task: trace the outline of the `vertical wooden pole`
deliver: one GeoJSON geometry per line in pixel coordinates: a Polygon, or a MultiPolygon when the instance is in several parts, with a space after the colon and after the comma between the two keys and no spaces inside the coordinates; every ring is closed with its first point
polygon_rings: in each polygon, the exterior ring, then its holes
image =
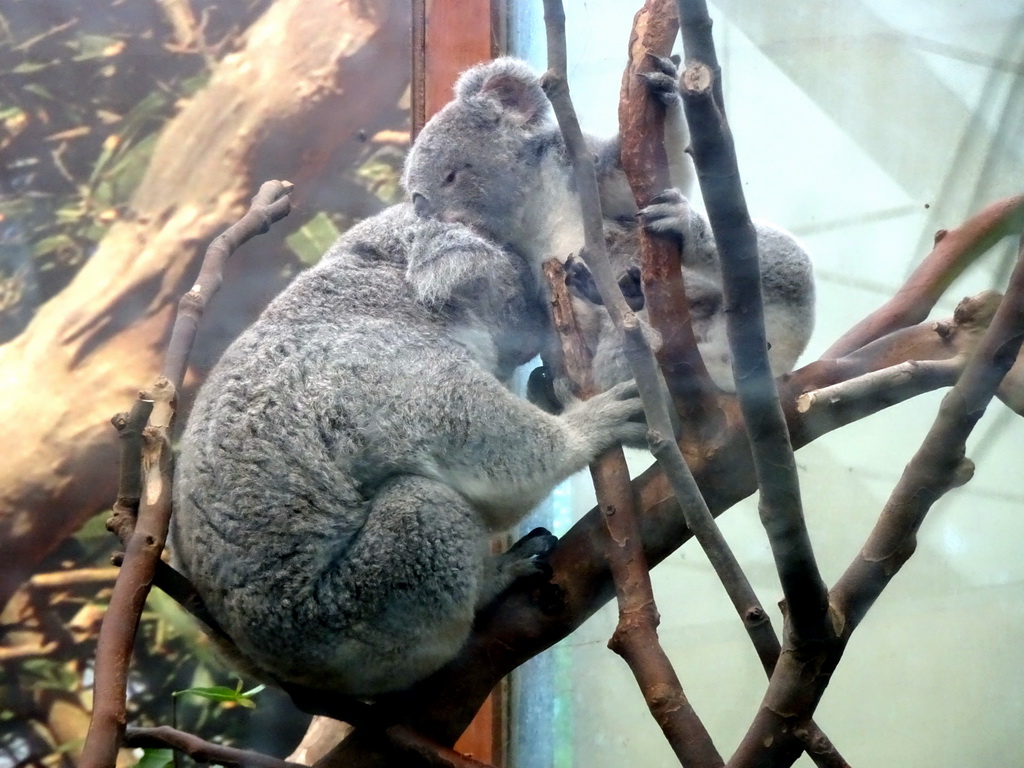
{"type": "MultiPolygon", "coordinates": [[[[453,86],[459,74],[471,66],[491,59],[505,49],[503,1],[499,0],[413,0],[412,57],[412,134],[414,138],[427,120],[451,99],[453,86]]],[[[455,746],[458,751],[495,766],[504,764],[504,739],[505,685],[501,684],[488,698],[455,746]]]]}

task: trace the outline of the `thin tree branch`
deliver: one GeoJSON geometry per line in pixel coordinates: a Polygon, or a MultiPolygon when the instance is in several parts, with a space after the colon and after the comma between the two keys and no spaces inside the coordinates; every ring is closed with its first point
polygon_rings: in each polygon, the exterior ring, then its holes
{"type": "Polygon", "coordinates": [[[269,181],[263,183],[243,217],[212,241],[207,250],[193,288],[182,296],[161,374],[180,389],[197,331],[199,322],[206,305],[222,282],[224,265],[228,257],[244,243],[256,236],[267,232],[272,224],[289,214],[291,207],[290,193],[294,186],[286,181],[269,181]]]}
{"type": "Polygon", "coordinates": [[[892,392],[924,380],[928,389],[934,388],[933,381],[954,383],[961,373],[967,358],[956,356],[945,360],[938,361],[926,360],[911,360],[840,383],[806,393],[797,398],[797,410],[804,415],[813,409],[834,409],[848,403],[889,397],[892,392]]]}
{"type": "MultiPolygon", "coordinates": [[[[620,620],[609,646],[626,660],[637,679],[649,707],[681,764],[690,768],[722,766],[723,762],[702,722],[690,706],[675,672],[657,638],[656,627],[659,620],[637,525],[626,463],[621,451],[602,457],[592,471],[610,539],[607,554],[619,600],[620,620]]],[[[544,0],[548,47],[548,70],[541,83],[552,105],[574,168],[584,224],[585,253],[603,302],[623,337],[624,350],[634,372],[651,428],[657,423],[670,436],[675,432],[656,361],[635,315],[628,308],[614,278],[606,250],[596,174],[569,95],[566,73],[564,14],[560,0],[544,0]]]]}
{"type": "Polygon", "coordinates": [[[29,580],[28,585],[31,590],[59,590],[74,586],[87,585],[92,586],[113,583],[118,573],[117,568],[103,567],[87,568],[36,574],[29,580]]]}
{"type": "Polygon", "coordinates": [[[112,510],[112,516],[106,522],[107,529],[116,535],[123,546],[126,546],[134,529],[142,490],[142,469],[140,460],[142,451],[142,434],[153,408],[152,401],[142,397],[141,392],[130,412],[117,414],[110,420],[118,432],[120,448],[120,471],[118,495],[112,510]]]}
{"type": "MultiPolygon", "coordinates": [[[[127,542],[121,569],[103,621],[97,646],[94,691],[94,709],[80,764],[82,768],[112,768],[126,721],[126,691],[128,666],[141,614],[162,553],[171,511],[172,464],[169,431],[173,420],[176,392],[182,381],[202,309],[219,284],[224,261],[233,248],[267,229],[270,223],[286,215],[289,209],[291,185],[285,182],[266,182],[253,200],[248,212],[207,250],[197,283],[181,300],[163,368],[164,373],[148,393],[140,393],[139,401],[153,401],[147,425],[142,432],[141,458],[125,455],[124,461],[141,461],[141,488],[138,518],[127,542]]],[[[122,473],[122,483],[135,483],[133,472],[122,473]]],[[[123,485],[121,491],[133,491],[123,485]]]]}
{"type": "Polygon", "coordinates": [[[188,756],[199,764],[217,764],[242,768],[307,768],[299,764],[282,760],[257,752],[239,749],[209,742],[189,733],[167,726],[155,727],[130,727],[126,729],[124,743],[125,747],[149,749],[169,747],[188,756]]]}
{"type": "Polygon", "coordinates": [[[818,570],[804,520],[795,460],[787,426],[768,359],[764,323],[760,273],[755,231],[746,207],[731,133],[714,91],[717,78],[712,67],[693,57],[698,52],[713,57],[714,48],[704,0],[679,0],[680,21],[685,30],[684,43],[690,44],[681,88],[700,185],[720,258],[729,340],[739,403],[751,444],[760,493],[759,514],[768,535],[794,631],[803,638],[824,638],[827,590],[818,570]]]}
{"type": "Polygon", "coordinates": [[[816,361],[786,377],[781,387],[792,439],[796,445],[804,444],[828,432],[924,392],[954,384],[964,362],[975,351],[1001,300],[1001,296],[990,290],[964,299],[958,305],[952,317],[901,329],[873,342],[843,358],[816,361]],[[820,404],[806,411],[799,407],[806,394],[915,360],[924,365],[917,375],[884,391],[873,393],[864,390],[860,395],[820,404]],[[963,361],[957,371],[929,365],[931,361],[940,362],[953,358],[963,361]]]}
{"type": "Polygon", "coordinates": [[[941,295],[960,274],[982,254],[1004,237],[1014,234],[1024,227],[1024,195],[1017,195],[990,204],[953,230],[940,230],[936,235],[934,248],[908,278],[898,292],[881,307],[869,315],[844,334],[822,355],[822,359],[841,357],[895,330],[923,321],[941,295]]]}

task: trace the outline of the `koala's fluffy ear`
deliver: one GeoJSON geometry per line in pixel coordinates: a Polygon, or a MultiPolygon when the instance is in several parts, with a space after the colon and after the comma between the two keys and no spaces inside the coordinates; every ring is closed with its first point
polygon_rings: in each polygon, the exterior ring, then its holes
{"type": "Polygon", "coordinates": [[[512,116],[523,125],[528,126],[542,123],[547,114],[549,103],[540,85],[539,77],[524,61],[509,57],[503,57],[467,70],[458,80],[454,88],[456,99],[463,100],[479,97],[488,98],[498,103],[506,114],[512,116]]]}

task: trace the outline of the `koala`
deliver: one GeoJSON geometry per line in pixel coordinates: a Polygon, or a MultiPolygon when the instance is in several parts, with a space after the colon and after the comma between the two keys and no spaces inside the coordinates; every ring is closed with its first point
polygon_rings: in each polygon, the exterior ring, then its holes
{"type": "MultiPolygon", "coordinates": [[[[570,159],[537,74],[523,61],[506,56],[465,71],[454,86],[455,98],[426,123],[409,151],[401,180],[419,216],[463,223],[501,244],[509,244],[538,266],[551,258],[565,259],[581,250],[584,241],[582,220],[570,159]]],[[[669,59],[656,59],[661,71],[650,74],[645,80],[666,106],[666,149],[670,158],[669,173],[674,185],[686,189],[694,174],[685,149],[689,139],[675,83],[675,63],[669,59]]],[[[638,210],[619,161],[619,137],[606,140],[585,136],[588,145],[594,155],[604,219],[615,222],[632,221],[638,210]]]]}
{"type": "Polygon", "coordinates": [[[199,391],[182,440],[175,480],[171,543],[175,560],[233,642],[245,669],[272,683],[304,686],[367,698],[407,687],[454,658],[469,633],[475,612],[518,579],[543,573],[553,537],[539,530],[499,557],[489,556],[490,538],[518,521],[559,482],[620,441],[636,440],[645,428],[635,385],[623,384],[554,416],[510,392],[501,381],[536,353],[551,333],[532,265],[519,254],[482,238],[463,225],[421,219],[404,203],[367,220],[342,236],[316,266],[302,273],[227,350],[199,391]]]}
{"type": "MultiPolygon", "coordinates": [[[[407,158],[402,180],[419,216],[447,221],[461,221],[500,243],[512,246],[537,265],[550,258],[564,260],[583,249],[582,220],[573,175],[563,140],[537,76],[524,62],[504,57],[465,71],[455,86],[455,98],[424,125],[407,158]]],[[[647,82],[666,110],[666,148],[673,188],[657,198],[643,211],[637,211],[618,158],[619,140],[586,139],[595,156],[606,237],[612,263],[626,275],[638,275],[637,217],[651,231],[683,240],[683,274],[700,348],[715,384],[727,391],[735,390],[727,339],[718,256],[707,220],[689,209],[682,191],[691,183],[694,171],[684,150],[688,142],[673,60],[659,58],[647,82]]],[[[769,225],[757,225],[773,371],[778,375],[792,369],[813,328],[814,287],[809,256],[790,235],[769,225]]],[[[630,378],[617,332],[603,309],[577,304],[577,312],[594,356],[594,380],[602,389],[630,378]]],[[[573,280],[576,293],[585,282],[576,271],[573,280]]]]}
{"type": "MultiPolygon", "coordinates": [[[[731,393],[736,391],[727,327],[719,256],[708,218],[691,208],[680,191],[672,188],[656,196],[637,216],[650,232],[678,240],[681,251],[682,273],[695,340],[711,379],[719,389],[731,393]]],[[[809,341],[814,325],[815,290],[811,260],[802,246],[790,233],[765,222],[754,222],[762,274],[762,294],[769,363],[775,378],[792,371],[809,341]]],[[[639,243],[636,228],[606,226],[605,237],[610,259],[623,275],[619,282],[628,301],[646,321],[639,284],[639,243]]],[[[604,390],[632,376],[616,329],[607,313],[602,313],[594,347],[593,377],[598,390],[604,390]]],[[[569,268],[570,285],[577,294],[596,301],[592,277],[582,262],[572,261],[569,268]]]]}

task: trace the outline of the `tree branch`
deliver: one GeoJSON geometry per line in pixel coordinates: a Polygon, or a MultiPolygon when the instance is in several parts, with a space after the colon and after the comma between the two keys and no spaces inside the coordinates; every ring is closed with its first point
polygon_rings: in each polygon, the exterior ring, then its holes
{"type": "Polygon", "coordinates": [[[759,514],[767,532],[795,633],[807,639],[824,638],[827,591],[816,564],[804,519],[795,460],[787,426],[768,359],[764,323],[760,271],[755,231],[746,208],[732,137],[715,89],[717,78],[712,67],[693,57],[698,53],[714,58],[714,46],[703,0],[679,0],[679,12],[689,59],[680,85],[692,139],[694,161],[721,263],[728,335],[739,404],[750,439],[760,494],[759,514]]]}
{"type": "MultiPolygon", "coordinates": [[[[639,210],[648,205],[652,197],[671,186],[668,170],[670,163],[664,147],[665,111],[642,80],[644,74],[653,71],[651,56],[667,57],[671,52],[679,27],[674,0],[647,0],[635,16],[629,43],[629,55],[620,90],[619,115],[620,161],[639,210]]],[[[659,332],[662,342],[656,356],[676,408],[682,417],[696,426],[718,411],[717,393],[699,353],[693,332],[681,269],[680,248],[674,239],[651,236],[644,227],[639,227],[644,303],[651,326],[659,332]]]]}
{"type": "Polygon", "coordinates": [[[941,230],[936,233],[935,246],[892,298],[844,334],[823,353],[822,360],[843,356],[895,330],[923,321],[943,293],[962,271],[1002,238],[1019,232],[1024,225],[1024,194],[994,202],[952,230],[941,230]]]}
{"type": "Polygon", "coordinates": [[[979,346],[951,391],[944,397],[934,423],[894,489],[864,547],[829,593],[832,640],[811,649],[797,638],[787,637],[785,652],[756,717],[730,763],[739,766],[788,766],[797,756],[791,721],[814,711],[851,636],[873,603],[916,549],[916,533],[933,504],[948,491],[967,482],[973,474],[973,463],[965,457],[965,442],[1019,353],[1024,336],[1024,237],[1022,233],[1017,263],[1005,296],[979,346]]]}
{"type": "Polygon", "coordinates": [[[124,743],[126,747],[147,749],[169,747],[188,756],[199,764],[216,764],[241,768],[307,768],[299,763],[288,762],[257,752],[230,747],[206,741],[192,734],[167,726],[155,727],[130,727],[126,729],[124,743]]]}
{"type": "MultiPolygon", "coordinates": [[[[109,768],[114,765],[120,740],[126,721],[126,693],[128,665],[140,617],[162,553],[171,511],[172,464],[169,435],[177,389],[181,384],[199,316],[206,301],[220,283],[219,274],[226,256],[225,245],[238,245],[266,229],[268,222],[288,214],[291,184],[267,181],[253,200],[249,213],[230,229],[231,239],[215,240],[208,250],[199,275],[206,275],[206,284],[200,283],[182,299],[164,365],[173,378],[160,377],[149,393],[140,393],[139,401],[150,401],[149,425],[142,430],[141,457],[123,456],[126,461],[141,461],[141,496],[137,521],[128,539],[122,565],[101,627],[96,654],[94,709],[80,764],[84,768],[109,768]],[[210,269],[217,269],[218,277],[213,279],[210,269]]],[[[134,472],[124,471],[121,482],[135,483],[134,472]]]]}

